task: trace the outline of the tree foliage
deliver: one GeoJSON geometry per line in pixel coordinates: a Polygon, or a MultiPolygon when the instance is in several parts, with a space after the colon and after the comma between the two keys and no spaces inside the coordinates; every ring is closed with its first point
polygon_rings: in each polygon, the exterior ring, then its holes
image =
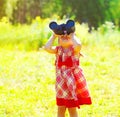
{"type": "Polygon", "coordinates": [[[87,22],[89,26],[90,27],[94,26],[96,28],[101,24],[102,24],[106,21],[111,21],[120,26],[120,13],[119,15],[120,9],[120,4],[119,0],[0,0],[0,18],[4,16],[5,15],[10,19],[12,23],[31,23],[32,19],[33,19],[37,16],[39,16],[42,18],[52,17],[55,13],[56,14],[62,19],[64,17],[68,18],[75,17],[73,18],[81,23],[84,22],[87,22]]]}
{"type": "Polygon", "coordinates": [[[5,5],[6,1],[4,0],[0,0],[0,17],[1,19],[4,15],[5,17],[5,5]]]}

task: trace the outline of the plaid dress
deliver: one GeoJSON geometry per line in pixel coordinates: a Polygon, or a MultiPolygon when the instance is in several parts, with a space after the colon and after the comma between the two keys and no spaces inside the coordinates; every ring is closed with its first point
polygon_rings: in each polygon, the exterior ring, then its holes
{"type": "Polygon", "coordinates": [[[86,82],[86,80],[83,74],[83,72],[79,65],[79,57],[75,55],[74,54],[74,50],[73,46],[70,46],[65,52],[65,49],[60,46],[57,46],[56,49],[57,50],[56,59],[55,66],[56,64],[56,86],[55,84],[56,92],[56,101],[58,106],[66,106],[67,108],[76,107],[80,108],[80,105],[87,104],[92,104],[91,99],[86,82]]]}

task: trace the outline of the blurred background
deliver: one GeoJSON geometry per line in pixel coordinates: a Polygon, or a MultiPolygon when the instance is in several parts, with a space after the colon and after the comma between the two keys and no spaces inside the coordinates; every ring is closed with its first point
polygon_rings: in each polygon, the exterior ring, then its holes
{"type": "Polygon", "coordinates": [[[12,24],[20,23],[22,24],[27,23],[31,23],[34,18],[35,20],[36,16],[40,16],[42,18],[49,18],[54,16],[55,15],[59,16],[60,19],[67,18],[73,18],[77,21],[81,23],[85,22],[89,24],[90,27],[93,26],[96,28],[102,24],[106,21],[110,21],[114,23],[116,25],[120,27],[120,13],[119,15],[120,9],[120,1],[118,0],[0,0],[0,18],[6,16],[12,24]]]}
{"type": "MultiPolygon", "coordinates": [[[[49,37],[50,35],[50,31],[48,27],[50,21],[55,20],[59,22],[64,21],[68,19],[72,19],[76,21],[77,23],[82,25],[83,24],[87,25],[86,31],[91,32],[94,30],[98,30],[101,26],[102,28],[102,33],[104,33],[109,29],[114,29],[112,28],[119,30],[120,28],[120,1],[118,0],[0,0],[0,40],[2,45],[7,44],[11,42],[18,45],[22,42],[28,45],[26,45],[26,49],[30,49],[28,46],[32,44],[33,49],[37,49],[43,45],[49,37]],[[24,41],[26,40],[27,42],[24,41]]],[[[80,32],[82,32],[82,30],[78,28],[76,28],[80,30],[78,32],[81,36],[80,32]]]]}
{"type": "MultiPolygon", "coordinates": [[[[82,52],[85,56],[81,58],[81,67],[83,68],[88,84],[91,93],[93,104],[90,106],[82,106],[79,112],[80,117],[120,117],[120,51],[120,0],[0,0],[0,117],[56,117],[57,109],[55,99],[55,91],[54,87],[55,83],[55,69],[54,64],[55,56],[52,55],[46,52],[42,48],[49,38],[53,32],[49,28],[49,23],[52,21],[56,21],[60,23],[66,22],[66,20],[71,19],[75,20],[76,34],[80,39],[82,43],[82,52]]],[[[68,113],[66,113],[66,117],[68,117],[68,113]]],[[[56,45],[57,41],[53,44],[56,45]]]]}

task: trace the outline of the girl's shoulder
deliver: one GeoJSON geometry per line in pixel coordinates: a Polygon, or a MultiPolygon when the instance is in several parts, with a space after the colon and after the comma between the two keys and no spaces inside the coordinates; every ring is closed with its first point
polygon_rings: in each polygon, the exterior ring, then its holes
{"type": "Polygon", "coordinates": [[[54,48],[58,49],[62,46],[57,46],[54,48]]]}
{"type": "Polygon", "coordinates": [[[55,47],[56,51],[56,55],[59,54],[59,55],[62,54],[62,47],[61,46],[57,46],[55,47]]]}

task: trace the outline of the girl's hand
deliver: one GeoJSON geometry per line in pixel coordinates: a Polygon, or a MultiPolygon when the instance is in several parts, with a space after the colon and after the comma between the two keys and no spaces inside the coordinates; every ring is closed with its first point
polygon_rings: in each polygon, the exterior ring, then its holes
{"type": "Polygon", "coordinates": [[[60,35],[58,35],[54,33],[53,34],[53,38],[60,38],[60,35]]]}
{"type": "Polygon", "coordinates": [[[76,33],[70,33],[70,36],[69,34],[70,38],[74,38],[75,34],[76,33]]]}

